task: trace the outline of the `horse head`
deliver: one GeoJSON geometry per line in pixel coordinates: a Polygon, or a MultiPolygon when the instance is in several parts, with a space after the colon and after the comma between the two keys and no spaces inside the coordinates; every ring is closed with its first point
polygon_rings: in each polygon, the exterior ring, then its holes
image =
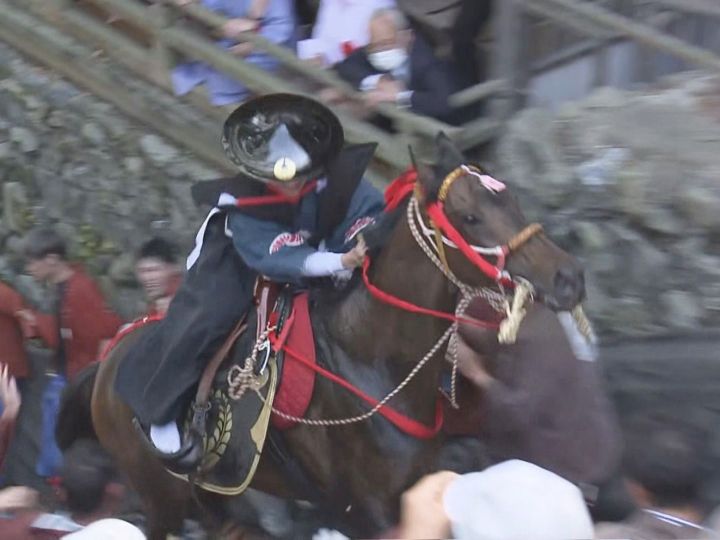
{"type": "Polygon", "coordinates": [[[554,310],[570,310],[583,300],[585,292],[583,268],[577,260],[548,239],[538,224],[529,224],[510,189],[503,183],[493,178],[478,167],[471,165],[446,135],[442,133],[437,136],[437,159],[433,165],[417,164],[418,178],[424,192],[426,212],[434,224],[436,237],[429,236],[429,242],[434,242],[441,259],[458,279],[470,286],[484,286],[517,278],[524,278],[534,287],[536,296],[554,310]]]}

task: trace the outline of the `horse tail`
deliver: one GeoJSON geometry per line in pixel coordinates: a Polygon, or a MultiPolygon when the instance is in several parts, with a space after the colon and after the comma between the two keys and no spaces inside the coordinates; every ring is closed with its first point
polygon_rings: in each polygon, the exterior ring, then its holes
{"type": "Polygon", "coordinates": [[[96,362],[84,368],[65,388],[61,398],[55,433],[55,439],[61,451],[65,451],[77,440],[83,438],[98,439],[92,423],[91,408],[91,402],[95,381],[100,363],[96,362]]]}

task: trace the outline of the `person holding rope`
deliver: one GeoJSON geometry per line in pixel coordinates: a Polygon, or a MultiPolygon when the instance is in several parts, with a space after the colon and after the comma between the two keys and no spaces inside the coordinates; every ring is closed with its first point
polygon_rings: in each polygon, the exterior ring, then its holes
{"type": "Polygon", "coordinates": [[[198,183],[193,189],[194,200],[214,206],[196,236],[196,245],[187,260],[188,271],[163,320],[139,339],[120,366],[115,387],[134,411],[140,424],[149,430],[150,438],[160,458],[178,468],[190,468],[201,458],[202,444],[196,436],[181,437],[176,423],[206,365],[238,321],[249,310],[257,277],[261,275],[277,282],[301,285],[311,278],[348,275],[363,262],[366,247],[355,237],[384,208],[383,195],[362,177],[377,144],[345,145],[342,125],[331,111],[313,99],[287,94],[273,94],[249,100],[234,111],[223,125],[223,144],[227,154],[240,170],[235,177],[198,183]]]}

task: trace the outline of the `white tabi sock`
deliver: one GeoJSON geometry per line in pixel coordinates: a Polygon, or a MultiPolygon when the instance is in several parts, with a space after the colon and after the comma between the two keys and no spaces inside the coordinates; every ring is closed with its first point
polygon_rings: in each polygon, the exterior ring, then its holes
{"type": "Polygon", "coordinates": [[[181,446],[180,434],[176,422],[173,421],[163,425],[150,425],[150,437],[156,448],[165,453],[173,453],[179,450],[181,446]]]}

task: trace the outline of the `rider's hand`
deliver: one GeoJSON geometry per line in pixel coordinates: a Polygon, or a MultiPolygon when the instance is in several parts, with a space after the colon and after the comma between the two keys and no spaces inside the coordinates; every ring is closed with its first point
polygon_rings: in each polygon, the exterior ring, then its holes
{"type": "Polygon", "coordinates": [[[354,247],[349,251],[341,256],[341,260],[342,264],[345,269],[353,269],[361,266],[365,258],[367,251],[367,247],[362,237],[360,237],[354,247]]]}

